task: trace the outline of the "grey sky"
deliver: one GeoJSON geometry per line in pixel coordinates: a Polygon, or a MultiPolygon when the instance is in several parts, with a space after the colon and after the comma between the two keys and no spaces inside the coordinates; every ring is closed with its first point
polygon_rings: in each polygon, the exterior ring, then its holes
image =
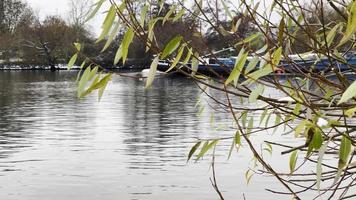
{"type": "MultiPolygon", "coordinates": [[[[66,19],[68,18],[69,4],[69,0],[23,0],[25,1],[32,7],[36,14],[38,14],[41,19],[42,19],[46,16],[51,15],[59,15],[66,19]]],[[[100,31],[100,27],[103,19],[102,18],[104,17],[96,17],[96,19],[91,20],[88,24],[92,27],[90,29],[93,33],[98,34],[100,31]]],[[[96,0],[92,1],[95,2],[96,0]]]]}
{"type": "MultiPolygon", "coordinates": [[[[64,19],[68,19],[69,4],[69,0],[23,0],[25,1],[30,5],[39,16],[42,20],[45,16],[52,15],[59,15],[63,17],[64,19]]],[[[95,34],[99,36],[101,29],[100,27],[105,16],[100,15],[95,18],[91,20],[88,24],[90,26],[90,30],[95,34]]],[[[263,13],[264,6],[269,6],[271,2],[271,0],[264,0],[262,4],[263,5],[259,7],[263,13]]],[[[274,17],[273,18],[277,19],[280,17],[274,17]]],[[[94,3],[98,0],[93,0],[94,3]]]]}

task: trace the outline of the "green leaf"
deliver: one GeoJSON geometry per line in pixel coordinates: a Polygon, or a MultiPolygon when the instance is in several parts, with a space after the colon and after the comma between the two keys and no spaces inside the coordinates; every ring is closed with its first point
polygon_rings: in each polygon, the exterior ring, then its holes
{"type": "Polygon", "coordinates": [[[163,19],[162,24],[163,26],[167,20],[168,20],[175,10],[176,9],[176,5],[172,5],[174,6],[171,6],[170,10],[169,10],[163,19]]]}
{"type": "Polygon", "coordinates": [[[299,115],[302,108],[302,105],[299,103],[298,102],[295,106],[294,111],[293,109],[293,114],[298,115],[299,115]]]}
{"type": "Polygon", "coordinates": [[[123,62],[123,65],[126,61],[130,44],[131,44],[134,37],[134,32],[133,28],[129,28],[127,32],[125,34],[122,42],[118,50],[117,51],[116,56],[115,54],[114,64],[117,64],[121,58],[123,62]]]}
{"type": "Polygon", "coordinates": [[[145,88],[147,89],[152,86],[153,81],[157,70],[157,66],[159,61],[159,55],[157,55],[152,62],[150,66],[150,67],[147,79],[145,88]]]}
{"type": "Polygon", "coordinates": [[[237,131],[235,134],[234,141],[235,145],[241,146],[241,135],[240,131],[237,131]]]}
{"type": "Polygon", "coordinates": [[[112,76],[111,72],[110,74],[107,75],[97,84],[101,86],[99,86],[98,97],[98,101],[100,101],[105,90],[109,81],[111,80],[112,76]],[[100,85],[101,84],[103,85],[100,85]]]}
{"type": "Polygon", "coordinates": [[[247,170],[245,174],[245,178],[247,182],[248,185],[253,175],[254,174],[252,170],[248,169],[250,170],[247,170]]]}
{"type": "Polygon", "coordinates": [[[85,21],[86,22],[93,18],[101,7],[102,5],[105,1],[106,0],[102,0],[98,1],[95,5],[94,3],[94,7],[96,4],[96,6],[90,14],[90,16],[89,14],[85,21]]]}
{"type": "Polygon", "coordinates": [[[267,153],[268,151],[271,156],[273,151],[272,145],[266,142],[264,143],[266,146],[263,150],[267,151],[267,153]]]}
{"type": "Polygon", "coordinates": [[[140,26],[143,27],[144,27],[145,21],[147,14],[148,8],[149,10],[149,5],[145,5],[141,10],[140,19],[140,26]]]}
{"type": "Polygon", "coordinates": [[[92,80],[98,71],[99,67],[97,66],[95,66],[90,72],[88,78],[88,80],[92,80]]]}
{"type": "Polygon", "coordinates": [[[281,59],[282,53],[282,47],[280,47],[274,52],[272,61],[273,67],[277,67],[278,66],[281,59]]]}
{"type": "Polygon", "coordinates": [[[320,130],[318,129],[313,129],[314,131],[313,137],[311,143],[311,144],[313,148],[318,150],[322,146],[323,140],[323,138],[320,130]]]}
{"type": "Polygon", "coordinates": [[[297,161],[298,155],[298,151],[296,150],[292,152],[290,158],[289,163],[290,173],[292,174],[294,172],[297,161]]]}
{"type": "Polygon", "coordinates": [[[181,36],[177,36],[171,40],[165,47],[161,56],[161,59],[164,59],[175,51],[179,46],[181,42],[181,40],[184,38],[181,36]]]}
{"type": "Polygon", "coordinates": [[[226,78],[225,85],[227,85],[233,81],[237,80],[236,81],[236,82],[238,81],[242,70],[245,64],[247,59],[248,53],[243,53],[246,52],[242,48],[237,58],[236,59],[235,63],[234,68],[227,79],[226,78]]]}
{"type": "Polygon", "coordinates": [[[281,47],[283,43],[283,37],[285,26],[285,22],[284,18],[282,18],[279,25],[278,34],[278,42],[281,47]]]}
{"type": "Polygon", "coordinates": [[[316,182],[317,187],[318,191],[320,191],[320,187],[322,171],[322,163],[323,157],[326,151],[328,144],[328,142],[326,142],[319,150],[319,154],[316,170],[317,177],[316,182]]]}
{"type": "Polygon", "coordinates": [[[173,22],[175,22],[183,16],[186,10],[185,8],[182,8],[178,13],[173,19],[173,22]]]}
{"type": "Polygon", "coordinates": [[[121,45],[122,45],[122,56],[123,64],[124,64],[127,58],[129,47],[132,42],[132,41],[134,37],[134,31],[132,27],[131,26],[125,34],[121,45]]]}
{"type": "Polygon", "coordinates": [[[331,29],[327,35],[326,39],[328,46],[332,46],[331,45],[336,35],[336,32],[340,26],[340,24],[335,25],[332,29],[331,29]]]}
{"type": "Polygon", "coordinates": [[[177,65],[181,58],[184,51],[185,46],[183,44],[179,50],[177,55],[173,61],[170,67],[166,72],[166,73],[172,70],[177,65]]]}
{"type": "Polygon", "coordinates": [[[257,57],[255,57],[251,60],[250,60],[244,72],[246,73],[244,74],[246,74],[252,71],[257,65],[259,61],[259,58],[257,57]]]}
{"type": "Polygon", "coordinates": [[[77,51],[79,52],[81,49],[81,44],[79,43],[74,43],[74,45],[77,51]]]}
{"type": "Polygon", "coordinates": [[[193,146],[189,152],[187,160],[187,163],[199,147],[201,145],[201,141],[200,141],[198,142],[193,146]]]}
{"type": "Polygon", "coordinates": [[[249,78],[241,84],[243,85],[248,84],[254,82],[262,77],[266,76],[273,72],[273,70],[270,64],[266,64],[268,65],[264,65],[266,66],[256,71],[251,73],[245,77],[249,78]]]}
{"type": "Polygon", "coordinates": [[[299,137],[301,133],[302,133],[305,128],[306,123],[307,125],[307,120],[304,120],[300,122],[295,128],[295,137],[299,137]]]}
{"type": "Polygon", "coordinates": [[[70,70],[72,68],[76,61],[78,56],[78,54],[77,53],[73,55],[68,63],[67,69],[70,70]]]}
{"type": "Polygon", "coordinates": [[[242,20],[241,21],[241,17],[236,23],[232,24],[231,32],[235,33],[235,31],[236,33],[240,25],[242,20]]]}
{"type": "Polygon", "coordinates": [[[186,65],[189,61],[193,53],[192,52],[192,48],[188,48],[188,51],[186,56],[182,63],[184,65],[186,65]]]}
{"type": "Polygon", "coordinates": [[[353,36],[356,31],[356,1],[353,1],[351,5],[350,14],[349,12],[348,20],[346,28],[346,30],[343,37],[339,43],[338,46],[340,46],[344,44],[353,36]]]}
{"type": "Polygon", "coordinates": [[[104,39],[108,34],[111,28],[116,16],[116,9],[115,5],[112,5],[109,10],[104,21],[104,22],[102,26],[102,31],[96,42],[98,42],[104,39]]]}
{"type": "MultiPolygon", "coordinates": [[[[99,90],[98,101],[100,101],[102,97],[104,91],[108,83],[111,79],[112,78],[112,74],[110,73],[106,75],[101,79],[100,78],[100,74],[98,75],[86,91],[81,93],[79,98],[82,98],[92,93],[93,91],[98,90],[99,90]]],[[[95,73],[93,72],[92,72],[93,74],[95,73]]],[[[96,70],[91,70],[94,71],[96,70]]]]}
{"type": "Polygon", "coordinates": [[[119,62],[122,57],[122,47],[121,44],[115,55],[114,61],[114,65],[115,65],[119,62]]]}
{"type": "Polygon", "coordinates": [[[254,33],[256,34],[253,34],[241,41],[236,44],[236,45],[240,45],[243,44],[248,43],[256,39],[257,38],[258,38],[263,34],[259,33],[254,33]]]}
{"type": "Polygon", "coordinates": [[[91,69],[90,67],[87,67],[85,70],[78,83],[77,93],[77,97],[80,98],[81,95],[84,90],[85,85],[86,85],[89,80],[89,77],[91,69]]]}
{"type": "Polygon", "coordinates": [[[268,47],[267,43],[266,45],[262,47],[262,48],[257,51],[256,52],[257,55],[264,53],[267,49],[268,47]]]}
{"type": "Polygon", "coordinates": [[[147,38],[148,36],[146,43],[146,52],[148,52],[148,51],[151,47],[151,43],[153,43],[154,35],[154,29],[155,25],[158,21],[163,19],[162,17],[159,17],[155,18],[149,21],[148,26],[148,34],[147,38]]]}
{"type": "Polygon", "coordinates": [[[120,23],[116,23],[116,24],[113,29],[111,33],[106,42],[106,43],[103,48],[101,52],[104,52],[110,45],[114,39],[117,34],[118,34],[120,26],[120,23]]]}
{"type": "Polygon", "coordinates": [[[159,0],[159,10],[158,14],[160,14],[163,8],[163,6],[165,2],[165,0],[159,0]]]}
{"type": "Polygon", "coordinates": [[[267,107],[262,113],[260,117],[260,121],[259,125],[261,125],[264,119],[265,118],[268,111],[267,107]]]}
{"type": "Polygon", "coordinates": [[[199,56],[198,52],[195,52],[193,58],[192,57],[191,70],[192,70],[191,75],[192,75],[194,76],[198,70],[199,64],[199,59],[198,61],[199,56]]]}
{"type": "Polygon", "coordinates": [[[243,111],[241,115],[242,125],[244,127],[246,127],[247,121],[247,111],[243,111]]]}
{"type": "Polygon", "coordinates": [[[202,148],[196,159],[197,160],[198,160],[206,154],[211,148],[216,146],[216,144],[220,141],[216,139],[217,140],[213,140],[210,144],[209,141],[206,141],[206,142],[202,148]]]}
{"type": "Polygon", "coordinates": [[[82,70],[86,63],[86,61],[84,60],[80,67],[80,71],[78,72],[77,77],[75,82],[78,84],[79,80],[81,76],[82,70]]]}
{"type": "Polygon", "coordinates": [[[346,114],[349,118],[353,117],[356,111],[356,107],[349,109],[345,111],[345,116],[346,114]]]}
{"type": "Polygon", "coordinates": [[[341,142],[339,153],[339,158],[338,167],[339,169],[343,169],[347,164],[349,156],[351,152],[351,141],[345,136],[343,136],[341,142]]]}
{"type": "Polygon", "coordinates": [[[339,104],[343,103],[347,101],[355,96],[356,96],[356,81],[354,81],[346,90],[342,95],[342,96],[338,103],[339,104]]]}
{"type": "Polygon", "coordinates": [[[249,101],[250,103],[254,103],[257,102],[258,97],[263,93],[264,89],[264,85],[260,84],[258,84],[258,86],[253,89],[249,96],[249,101]]]}

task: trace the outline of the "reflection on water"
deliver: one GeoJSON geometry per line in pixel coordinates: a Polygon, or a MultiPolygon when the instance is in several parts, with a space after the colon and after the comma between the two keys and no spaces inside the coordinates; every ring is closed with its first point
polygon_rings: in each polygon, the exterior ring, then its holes
{"type": "MultiPolygon", "coordinates": [[[[80,101],[76,99],[75,88],[76,73],[64,71],[58,72],[16,72],[0,72],[0,156],[0,199],[37,199],[84,199],[88,200],[139,199],[218,199],[210,183],[209,158],[197,163],[186,163],[187,153],[197,138],[206,138],[220,136],[231,136],[234,131],[228,128],[215,132],[210,123],[209,107],[206,108],[206,115],[197,118],[195,105],[199,95],[199,90],[190,80],[179,77],[164,77],[157,80],[151,90],[145,92],[142,81],[116,77],[105,92],[103,100],[99,103],[95,94],[80,101]]],[[[227,161],[226,156],[230,142],[221,143],[218,149],[217,170],[221,188],[227,199],[241,199],[245,192],[247,199],[262,199],[266,194],[263,187],[270,184],[271,179],[257,178],[250,186],[246,186],[244,175],[250,160],[248,151],[244,149],[227,161]]],[[[232,126],[227,113],[222,112],[215,115],[216,126],[227,127],[232,126]]]]}

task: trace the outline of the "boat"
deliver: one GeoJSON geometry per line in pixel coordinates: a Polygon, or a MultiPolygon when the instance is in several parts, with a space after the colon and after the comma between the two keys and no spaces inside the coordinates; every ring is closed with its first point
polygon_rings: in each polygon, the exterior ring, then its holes
{"type": "MultiPolygon", "coordinates": [[[[294,74],[302,72],[307,72],[311,71],[316,72],[328,72],[336,69],[337,71],[344,72],[352,70],[356,70],[356,52],[349,52],[338,60],[333,59],[331,62],[327,57],[320,57],[316,54],[311,53],[290,55],[286,58],[283,58],[280,63],[275,69],[274,74],[294,74]]],[[[236,61],[236,57],[228,57],[208,58],[205,56],[200,60],[204,60],[204,63],[199,63],[197,72],[200,74],[211,75],[228,76],[233,69],[236,61]]],[[[165,60],[160,60],[158,64],[158,70],[163,72],[167,71],[171,67],[171,63],[165,60]]],[[[179,69],[189,73],[191,72],[191,63],[189,63],[179,69]]],[[[249,56],[245,65],[245,68],[254,57],[249,56]]],[[[259,62],[256,68],[259,69],[259,62]]]]}
{"type": "Polygon", "coordinates": [[[318,56],[317,54],[311,53],[310,54],[290,55],[288,60],[284,59],[281,63],[279,67],[283,68],[286,73],[291,73],[299,71],[308,72],[308,71],[319,72],[327,72],[331,71],[336,70],[340,72],[344,72],[356,69],[356,52],[351,52],[344,54],[341,58],[337,59],[330,59],[325,56],[318,56]]]}

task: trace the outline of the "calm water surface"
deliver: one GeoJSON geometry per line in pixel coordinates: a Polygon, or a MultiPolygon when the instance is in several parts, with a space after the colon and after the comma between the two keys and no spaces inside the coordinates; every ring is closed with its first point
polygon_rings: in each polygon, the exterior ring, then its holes
{"type": "MultiPolygon", "coordinates": [[[[200,95],[199,89],[188,79],[176,77],[165,77],[157,79],[152,89],[148,91],[144,91],[144,82],[115,76],[99,104],[96,93],[80,101],[76,99],[75,86],[76,73],[64,71],[58,72],[26,72],[15,71],[0,73],[0,200],[61,200],[65,199],[106,200],[135,199],[218,199],[209,180],[211,174],[209,158],[196,162],[186,162],[188,151],[198,138],[210,138],[220,136],[230,136],[235,132],[231,127],[229,114],[220,112],[214,116],[216,122],[211,125],[210,114],[216,106],[210,101],[212,107],[206,107],[202,116],[197,116],[196,102],[200,95]]],[[[244,174],[250,164],[250,155],[246,149],[233,154],[231,159],[227,161],[227,154],[231,141],[221,142],[217,149],[217,177],[220,188],[227,199],[243,199],[243,194],[248,199],[276,199],[269,193],[265,192],[264,187],[274,189],[282,187],[272,179],[257,175],[247,187],[244,174]]],[[[281,159],[289,158],[277,156],[269,160],[288,172],[288,161],[281,163],[281,159]]],[[[262,137],[274,137],[266,132],[262,137]]],[[[287,136],[280,141],[290,141],[287,136]]],[[[202,102],[210,102],[203,98],[202,102]]]]}

